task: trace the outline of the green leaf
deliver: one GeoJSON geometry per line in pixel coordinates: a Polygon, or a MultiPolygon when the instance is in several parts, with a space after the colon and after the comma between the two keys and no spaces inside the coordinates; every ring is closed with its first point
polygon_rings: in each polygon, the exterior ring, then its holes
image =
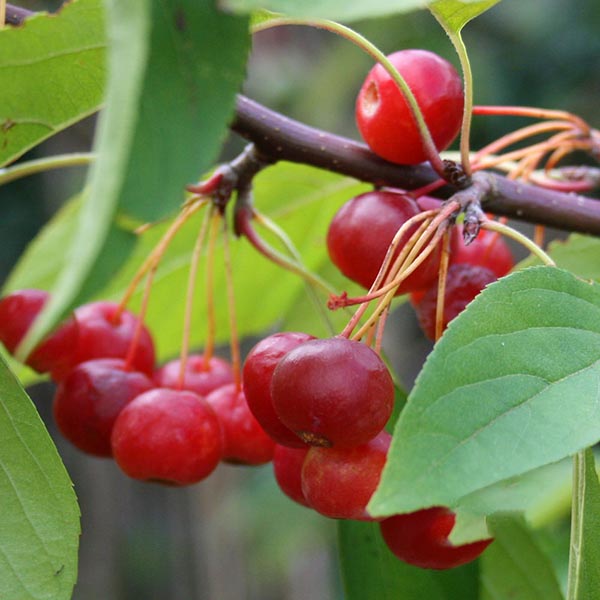
{"type": "Polygon", "coordinates": [[[133,248],[133,236],[116,225],[117,214],[124,211],[137,218],[154,218],[171,211],[182,202],[184,185],[213,160],[226,128],[226,121],[232,112],[236,92],[244,73],[243,67],[248,47],[247,20],[220,14],[206,5],[187,0],[168,10],[159,0],[108,2],[109,74],[106,107],[101,116],[95,145],[99,155],[89,173],[89,191],[86,195],[64,267],[54,288],[51,300],[25,339],[17,354],[22,358],[70,307],[99,290],[115,273],[133,248]]]}
{"type": "Polygon", "coordinates": [[[600,484],[595,467],[594,455],[589,449],[584,452],[578,453],[574,459],[576,493],[574,495],[574,501],[572,517],[571,546],[571,552],[569,564],[568,600],[593,600],[598,597],[598,592],[600,588],[600,551],[598,547],[598,533],[600,529],[600,484]]]}
{"type": "Polygon", "coordinates": [[[0,491],[2,517],[0,524],[0,598],[25,600],[47,598],[54,600],[66,600],[70,598],[76,578],[79,530],[79,512],[72,485],[53,444],[28,396],[0,357],[0,491]]]}
{"type": "Polygon", "coordinates": [[[105,45],[104,18],[101,0],[80,0],[68,4],[56,15],[40,13],[30,18],[21,27],[7,27],[0,30],[0,157],[0,166],[9,163],[40,142],[97,110],[102,101],[105,72],[105,45]]]}
{"type": "Polygon", "coordinates": [[[429,9],[444,26],[449,31],[457,33],[471,20],[484,12],[499,2],[501,0],[435,0],[429,3],[429,9]]]}
{"type": "Polygon", "coordinates": [[[289,16],[309,18],[325,18],[343,22],[349,22],[357,20],[407,12],[425,8],[427,4],[427,0],[375,0],[371,2],[349,2],[345,0],[222,0],[222,4],[231,10],[241,13],[247,13],[262,9],[284,14],[289,16]]]}
{"type": "MultiPolygon", "coordinates": [[[[173,212],[183,202],[185,185],[194,181],[214,163],[228,130],[227,126],[234,110],[235,96],[243,81],[250,42],[248,19],[225,14],[216,10],[211,2],[188,0],[173,2],[152,0],[147,2],[151,27],[147,60],[141,85],[130,97],[132,113],[119,125],[133,129],[133,143],[125,163],[122,167],[125,177],[119,200],[122,209],[136,218],[151,221],[173,212]]],[[[113,9],[117,19],[123,18],[117,5],[124,3],[116,2],[113,9]]]]}
{"type": "Polygon", "coordinates": [[[490,600],[510,598],[512,600],[564,600],[559,584],[550,560],[538,546],[533,536],[521,518],[508,514],[492,516],[487,523],[495,540],[482,555],[480,562],[481,582],[481,600],[490,600]]]}
{"type": "Polygon", "coordinates": [[[338,525],[338,538],[341,568],[346,600],[421,600],[453,600],[459,598],[463,600],[477,600],[477,562],[444,572],[422,569],[408,565],[396,558],[387,547],[380,534],[378,524],[353,521],[340,521],[338,525]]]}
{"type": "Polygon", "coordinates": [[[600,437],[599,389],[600,371],[600,286],[582,281],[571,274],[551,267],[538,267],[515,273],[491,285],[452,323],[426,362],[398,422],[382,482],[368,509],[377,516],[410,511],[433,505],[455,506],[466,495],[496,483],[559,460],[595,443],[600,437]]]}

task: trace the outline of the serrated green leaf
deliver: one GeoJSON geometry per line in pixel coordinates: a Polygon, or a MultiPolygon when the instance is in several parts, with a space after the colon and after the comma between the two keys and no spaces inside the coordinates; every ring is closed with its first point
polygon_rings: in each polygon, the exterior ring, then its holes
{"type": "Polygon", "coordinates": [[[369,507],[372,514],[383,515],[410,511],[433,505],[455,505],[468,494],[568,456],[600,440],[600,414],[597,409],[600,394],[600,286],[582,281],[571,274],[551,267],[538,267],[512,274],[491,285],[452,323],[426,362],[399,420],[381,484],[369,507]]]}
{"type": "Polygon", "coordinates": [[[338,525],[338,539],[341,568],[346,600],[428,600],[477,600],[477,562],[445,572],[422,569],[405,564],[394,556],[387,547],[380,534],[378,524],[352,521],[341,521],[338,525]]]}
{"type": "Polygon", "coordinates": [[[430,10],[448,31],[458,33],[468,22],[481,14],[499,2],[501,0],[435,0],[429,3],[430,10]]]}
{"type": "Polygon", "coordinates": [[[45,598],[56,600],[69,600],[77,575],[77,553],[79,534],[79,511],[71,482],[37,412],[26,394],[0,356],[0,490],[2,517],[0,524],[0,599],[38,600],[45,598]]]}
{"type": "Polygon", "coordinates": [[[241,13],[248,13],[262,9],[284,14],[289,16],[311,18],[325,18],[343,22],[349,22],[357,20],[413,11],[419,9],[425,8],[428,0],[375,0],[367,3],[359,0],[350,1],[346,0],[222,0],[221,4],[231,10],[241,13]]]}
{"type": "Polygon", "coordinates": [[[562,600],[563,596],[550,560],[538,546],[533,536],[521,518],[508,514],[502,514],[491,517],[488,523],[495,540],[482,556],[480,561],[481,585],[481,600],[492,600],[508,598],[512,600],[562,600]]]}
{"type": "Polygon", "coordinates": [[[7,27],[0,30],[0,156],[0,166],[9,163],[40,142],[97,110],[102,102],[105,76],[105,42],[103,6],[101,0],[80,0],[68,4],[56,15],[40,13],[30,18],[20,27],[7,27]]]}
{"type": "Polygon", "coordinates": [[[590,449],[578,454],[574,458],[575,482],[577,489],[572,515],[571,552],[569,565],[568,600],[593,600],[597,598],[600,590],[600,551],[598,547],[598,531],[600,531],[600,484],[596,470],[594,456],[590,449]]]}

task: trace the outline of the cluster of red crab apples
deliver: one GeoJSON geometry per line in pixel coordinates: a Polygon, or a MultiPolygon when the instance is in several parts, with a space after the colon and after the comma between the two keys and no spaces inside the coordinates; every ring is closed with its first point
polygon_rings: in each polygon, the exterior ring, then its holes
{"type": "MultiPolygon", "coordinates": [[[[81,306],[31,353],[26,363],[38,372],[49,373],[57,385],[53,408],[56,422],[63,435],[82,451],[96,456],[113,457],[121,469],[133,478],[177,485],[191,484],[205,479],[221,461],[255,466],[273,460],[275,476],[281,489],[292,499],[331,518],[375,521],[366,508],[379,482],[392,437],[384,430],[392,413],[395,392],[392,377],[380,356],[366,344],[340,336],[318,340],[305,333],[281,332],[259,341],[246,358],[240,382],[227,360],[198,354],[174,360],[156,369],[153,338],[143,323],[133,314],[112,302],[96,302],[81,306]]],[[[420,209],[405,193],[377,191],[353,198],[340,209],[329,227],[328,246],[332,259],[347,276],[368,287],[375,276],[390,241],[402,223],[420,209]],[[358,246],[362,260],[344,262],[358,246]],[[364,228],[359,236],[353,229],[355,222],[364,228]]],[[[428,568],[449,568],[473,559],[489,544],[489,539],[456,547],[447,541],[454,524],[454,513],[440,506],[380,520],[382,535],[394,553],[409,563],[428,568]]],[[[494,233],[484,232],[468,248],[456,241],[449,271],[446,304],[457,312],[483,287],[469,275],[473,269],[488,273],[483,282],[496,278],[499,258],[503,275],[512,265],[508,251],[494,233]]],[[[20,290],[0,300],[0,340],[13,353],[50,296],[45,291],[20,290]]],[[[429,304],[435,309],[439,256],[435,253],[401,286],[401,293],[411,292],[418,309],[429,304]],[[428,291],[421,286],[428,280],[433,287],[428,291]]]]}
{"type": "MultiPolygon", "coordinates": [[[[392,438],[385,430],[394,408],[394,387],[391,375],[379,355],[366,344],[341,336],[318,340],[305,333],[281,332],[261,340],[247,356],[241,378],[224,359],[195,354],[155,369],[153,337],[137,317],[115,303],[97,302],[78,307],[70,318],[36,347],[25,362],[36,371],[50,374],[57,384],[53,413],[61,433],[84,453],[112,458],[132,478],[183,486],[203,480],[222,462],[256,465],[273,461],[275,476],[282,491],[295,501],[331,518],[379,521],[382,536],[393,553],[406,562],[424,568],[447,569],[472,561],[489,545],[491,539],[455,546],[448,541],[456,515],[442,506],[378,519],[368,512],[368,503],[379,483],[392,438]]],[[[396,232],[422,209],[409,195],[393,190],[377,190],[351,199],[338,212],[329,227],[326,244],[332,261],[346,276],[368,289],[374,281],[396,232]]],[[[405,101],[387,72],[379,64],[369,73],[357,100],[356,116],[360,132],[373,151],[390,161],[413,165],[429,158],[405,101]]],[[[438,150],[446,148],[458,133],[463,109],[462,82],[450,64],[429,52],[411,49],[389,57],[411,87],[438,150]]],[[[506,274],[514,264],[509,250],[498,235],[483,230],[471,245],[463,246],[459,226],[452,229],[442,328],[487,284],[506,274]]],[[[436,249],[397,289],[397,294],[410,293],[424,332],[433,339],[436,332],[440,247],[436,249]]],[[[10,353],[15,351],[49,297],[41,290],[21,290],[0,300],[0,338],[10,353]]],[[[399,241],[396,253],[416,230],[416,225],[399,241]]]]}

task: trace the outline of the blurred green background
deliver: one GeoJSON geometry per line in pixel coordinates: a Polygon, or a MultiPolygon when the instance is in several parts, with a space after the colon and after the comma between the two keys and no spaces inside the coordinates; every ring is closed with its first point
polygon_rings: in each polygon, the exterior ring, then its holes
{"type": "MultiPolygon", "coordinates": [[[[82,511],[81,569],[75,600],[254,599],[268,600],[331,599],[343,598],[336,560],[334,524],[292,503],[275,489],[269,466],[256,470],[222,466],[208,481],[187,490],[138,484],[119,474],[113,464],[81,455],[56,433],[51,416],[51,384],[41,384],[32,390],[33,397],[57,444],[77,489],[82,511]]],[[[597,125],[600,94],[600,5],[597,0],[505,0],[467,26],[464,35],[475,77],[475,103],[528,105],[569,110],[597,125]]],[[[256,35],[244,92],[250,96],[304,122],[358,139],[353,119],[354,97],[372,61],[349,43],[322,31],[288,26],[256,35]]],[[[4,279],[31,238],[63,201],[80,189],[85,174],[81,168],[24,179],[1,188],[0,251],[0,278],[4,279]]],[[[457,63],[449,40],[434,19],[425,11],[355,24],[355,28],[387,52],[410,47],[428,48],[457,63]]],[[[387,346],[406,385],[410,384],[430,345],[421,336],[410,309],[401,306],[389,328],[387,346]]],[[[24,159],[89,148],[93,137],[94,117],[76,125],[30,152],[24,159]]],[[[496,117],[474,119],[473,147],[481,145],[519,125],[522,121],[496,117]]],[[[240,149],[243,143],[233,137],[225,146],[224,159],[240,149]]],[[[54,10],[59,3],[21,3],[28,8],[54,10]]]]}

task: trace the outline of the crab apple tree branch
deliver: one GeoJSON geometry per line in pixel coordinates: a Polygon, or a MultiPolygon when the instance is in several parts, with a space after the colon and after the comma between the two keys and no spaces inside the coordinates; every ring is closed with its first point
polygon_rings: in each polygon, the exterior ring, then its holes
{"type": "MultiPolygon", "coordinates": [[[[267,159],[297,162],[329,170],[380,186],[387,186],[413,190],[434,182],[439,177],[428,165],[406,166],[390,163],[374,155],[365,145],[346,138],[313,128],[271,110],[250,99],[240,95],[237,100],[235,117],[231,125],[231,129],[254,144],[258,151],[267,159]]],[[[600,235],[600,201],[580,195],[559,192],[512,180],[493,172],[479,173],[477,190],[483,209],[495,214],[570,231],[600,235]]],[[[436,195],[448,198],[454,191],[449,185],[437,190],[436,195]]]]}

